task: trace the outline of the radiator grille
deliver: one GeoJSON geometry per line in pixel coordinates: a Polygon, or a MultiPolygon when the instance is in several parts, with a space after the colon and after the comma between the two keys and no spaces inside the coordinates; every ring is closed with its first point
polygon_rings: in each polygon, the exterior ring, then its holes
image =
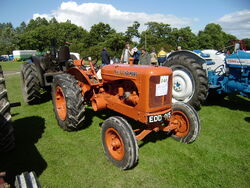
{"type": "Polygon", "coordinates": [[[169,76],[164,76],[168,78],[166,83],[160,83],[161,81],[161,77],[164,77],[162,76],[153,76],[150,78],[149,97],[150,98],[149,105],[150,108],[154,108],[164,106],[170,104],[171,104],[172,96],[172,77],[168,75],[169,76]],[[166,85],[167,88],[165,88],[166,85]],[[163,85],[159,85],[160,84],[161,84],[163,85]],[[161,86],[165,86],[163,87],[161,86]],[[164,90],[165,89],[167,90],[164,90]]]}

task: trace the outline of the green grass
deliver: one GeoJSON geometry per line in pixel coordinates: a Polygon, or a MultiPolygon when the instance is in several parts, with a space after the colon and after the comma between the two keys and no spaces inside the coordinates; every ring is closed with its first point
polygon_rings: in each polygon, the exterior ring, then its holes
{"type": "Polygon", "coordinates": [[[0,66],[1,65],[3,70],[6,71],[20,71],[21,69],[21,64],[24,62],[20,62],[14,61],[16,62],[8,61],[6,62],[0,62],[0,66]]]}
{"type": "Polygon", "coordinates": [[[21,102],[23,106],[12,108],[13,119],[16,137],[16,149],[12,153],[0,157],[1,162],[0,170],[7,170],[10,177],[23,171],[28,171],[33,170],[39,175],[39,179],[43,187],[59,188],[68,187],[176,187],[250,187],[250,100],[239,96],[231,97],[221,101],[214,101],[208,105],[203,106],[199,112],[202,128],[200,136],[193,144],[184,144],[177,142],[161,133],[156,133],[146,137],[145,141],[139,143],[139,162],[137,166],[131,170],[125,171],[121,171],[106,160],[101,143],[100,130],[101,132],[100,123],[113,113],[107,112],[101,112],[95,113],[88,109],[88,127],[77,132],[66,132],[59,128],[53,114],[52,105],[51,101],[39,105],[31,106],[25,105],[22,98],[19,75],[13,75],[11,76],[6,76],[10,102],[21,102]]]}

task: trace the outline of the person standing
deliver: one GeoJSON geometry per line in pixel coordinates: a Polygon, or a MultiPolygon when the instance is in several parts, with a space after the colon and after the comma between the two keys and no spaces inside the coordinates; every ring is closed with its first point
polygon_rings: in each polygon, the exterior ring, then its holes
{"type": "Polygon", "coordinates": [[[138,64],[139,62],[139,60],[141,52],[139,49],[138,50],[136,46],[135,48],[133,48],[134,53],[133,54],[133,59],[134,57],[133,64],[138,64]]]}
{"type": "Polygon", "coordinates": [[[102,53],[101,51],[102,64],[103,66],[106,65],[110,64],[110,55],[107,51],[106,48],[103,48],[102,53]]]}
{"type": "Polygon", "coordinates": [[[143,48],[142,47],[141,52],[139,63],[141,65],[151,65],[151,58],[150,54],[146,51],[147,50],[143,48]]]}
{"type": "Polygon", "coordinates": [[[162,66],[164,62],[165,62],[167,58],[167,54],[164,50],[164,48],[161,48],[160,52],[158,54],[158,61],[160,66],[162,66]]]}
{"type": "Polygon", "coordinates": [[[102,64],[100,68],[99,69],[96,74],[97,74],[98,79],[101,80],[102,78],[101,74],[101,70],[102,66],[104,66],[110,64],[110,54],[108,53],[106,48],[103,48],[102,52],[101,53],[102,64]]]}
{"type": "Polygon", "coordinates": [[[151,64],[154,65],[158,65],[157,55],[156,54],[155,49],[152,49],[150,54],[151,58],[151,64]]]}
{"type": "Polygon", "coordinates": [[[122,52],[121,58],[121,62],[125,64],[128,64],[129,62],[129,58],[133,56],[133,53],[130,47],[129,43],[126,43],[125,47],[122,52]]]}

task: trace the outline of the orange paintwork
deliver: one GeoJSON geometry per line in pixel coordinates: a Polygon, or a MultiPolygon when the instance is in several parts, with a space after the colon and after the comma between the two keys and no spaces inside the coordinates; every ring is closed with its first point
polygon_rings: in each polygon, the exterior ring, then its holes
{"type": "MultiPolygon", "coordinates": [[[[125,114],[130,114],[128,113],[134,110],[138,113],[142,113],[144,112],[149,113],[165,111],[171,108],[172,86],[172,69],[165,67],[157,67],[142,65],[133,65],[119,64],[114,65],[107,65],[102,68],[102,76],[104,84],[112,82],[118,80],[131,80],[136,86],[138,90],[139,97],[138,104],[134,107],[132,107],[126,110],[127,105],[125,106],[125,114]],[[150,77],[157,76],[164,76],[167,75],[171,77],[168,84],[169,87],[168,92],[169,102],[164,105],[151,108],[149,107],[150,96],[149,91],[151,90],[150,77]],[[132,75],[136,72],[136,76],[132,75]]],[[[108,102],[108,108],[114,109],[116,111],[118,110],[117,101],[120,105],[120,100],[116,96],[113,100],[111,97],[107,98],[108,102]],[[115,100],[118,99],[118,101],[115,100]]],[[[136,120],[140,120],[137,117],[136,120]]],[[[144,118],[139,118],[142,119],[144,118]]]]}
{"type": "Polygon", "coordinates": [[[122,160],[125,154],[124,144],[122,139],[118,132],[114,129],[112,128],[108,128],[105,132],[105,139],[106,145],[111,156],[116,160],[122,160]]]}
{"type": "Polygon", "coordinates": [[[98,80],[93,66],[91,62],[89,62],[91,68],[87,70],[79,63],[75,63],[75,67],[69,69],[67,72],[75,77],[81,89],[86,102],[90,101],[94,110],[96,111],[107,108],[115,111],[129,117],[146,125],[146,129],[136,136],[139,141],[152,131],[156,131],[160,130],[165,131],[169,131],[177,128],[177,124],[172,124],[168,126],[164,126],[161,121],[164,121],[166,125],[170,123],[168,117],[172,110],[171,108],[172,104],[172,69],[165,67],[140,65],[120,64],[107,65],[103,67],[101,72],[102,80],[98,80]],[[165,91],[161,91],[162,84],[167,84],[163,86],[165,91]],[[153,122],[149,122],[150,116],[152,116],[151,121],[153,122]]]}
{"type": "Polygon", "coordinates": [[[81,66],[86,64],[87,62],[83,60],[85,59],[76,59],[78,60],[73,60],[74,65],[77,66],[81,66]]]}
{"type": "Polygon", "coordinates": [[[62,91],[61,87],[57,86],[56,91],[56,95],[55,93],[56,101],[55,99],[57,113],[60,119],[63,121],[66,119],[67,112],[66,101],[62,91]]]}
{"type": "Polygon", "coordinates": [[[160,126],[156,124],[157,125],[148,126],[144,129],[141,131],[141,129],[137,129],[136,131],[140,131],[142,132],[136,136],[136,139],[140,141],[141,140],[144,138],[153,131],[158,132],[158,131],[162,131],[169,132],[169,131],[177,129],[177,125],[176,124],[171,124],[170,122],[168,126],[160,126]]]}
{"type": "Polygon", "coordinates": [[[176,134],[175,135],[179,137],[183,137],[187,135],[189,133],[190,129],[190,125],[189,121],[187,117],[183,112],[179,111],[174,111],[172,115],[170,120],[171,124],[173,124],[177,126],[177,128],[175,130],[176,134]]]}
{"type": "Polygon", "coordinates": [[[80,66],[85,63],[84,62],[82,59],[77,59],[79,60],[75,60],[73,61],[74,65],[79,66],[80,66]]]}
{"type": "Polygon", "coordinates": [[[132,65],[133,65],[134,58],[133,57],[129,57],[129,64],[132,65]]]}

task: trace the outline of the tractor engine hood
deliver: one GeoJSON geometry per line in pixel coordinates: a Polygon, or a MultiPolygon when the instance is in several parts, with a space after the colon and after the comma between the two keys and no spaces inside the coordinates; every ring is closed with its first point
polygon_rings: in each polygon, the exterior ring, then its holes
{"type": "Polygon", "coordinates": [[[102,79],[105,81],[112,81],[121,79],[125,79],[136,80],[141,78],[144,79],[148,77],[149,78],[152,76],[171,75],[172,75],[172,71],[170,68],[164,67],[155,66],[139,65],[119,64],[115,64],[111,65],[107,65],[103,67],[101,72],[102,76],[102,79]]]}

